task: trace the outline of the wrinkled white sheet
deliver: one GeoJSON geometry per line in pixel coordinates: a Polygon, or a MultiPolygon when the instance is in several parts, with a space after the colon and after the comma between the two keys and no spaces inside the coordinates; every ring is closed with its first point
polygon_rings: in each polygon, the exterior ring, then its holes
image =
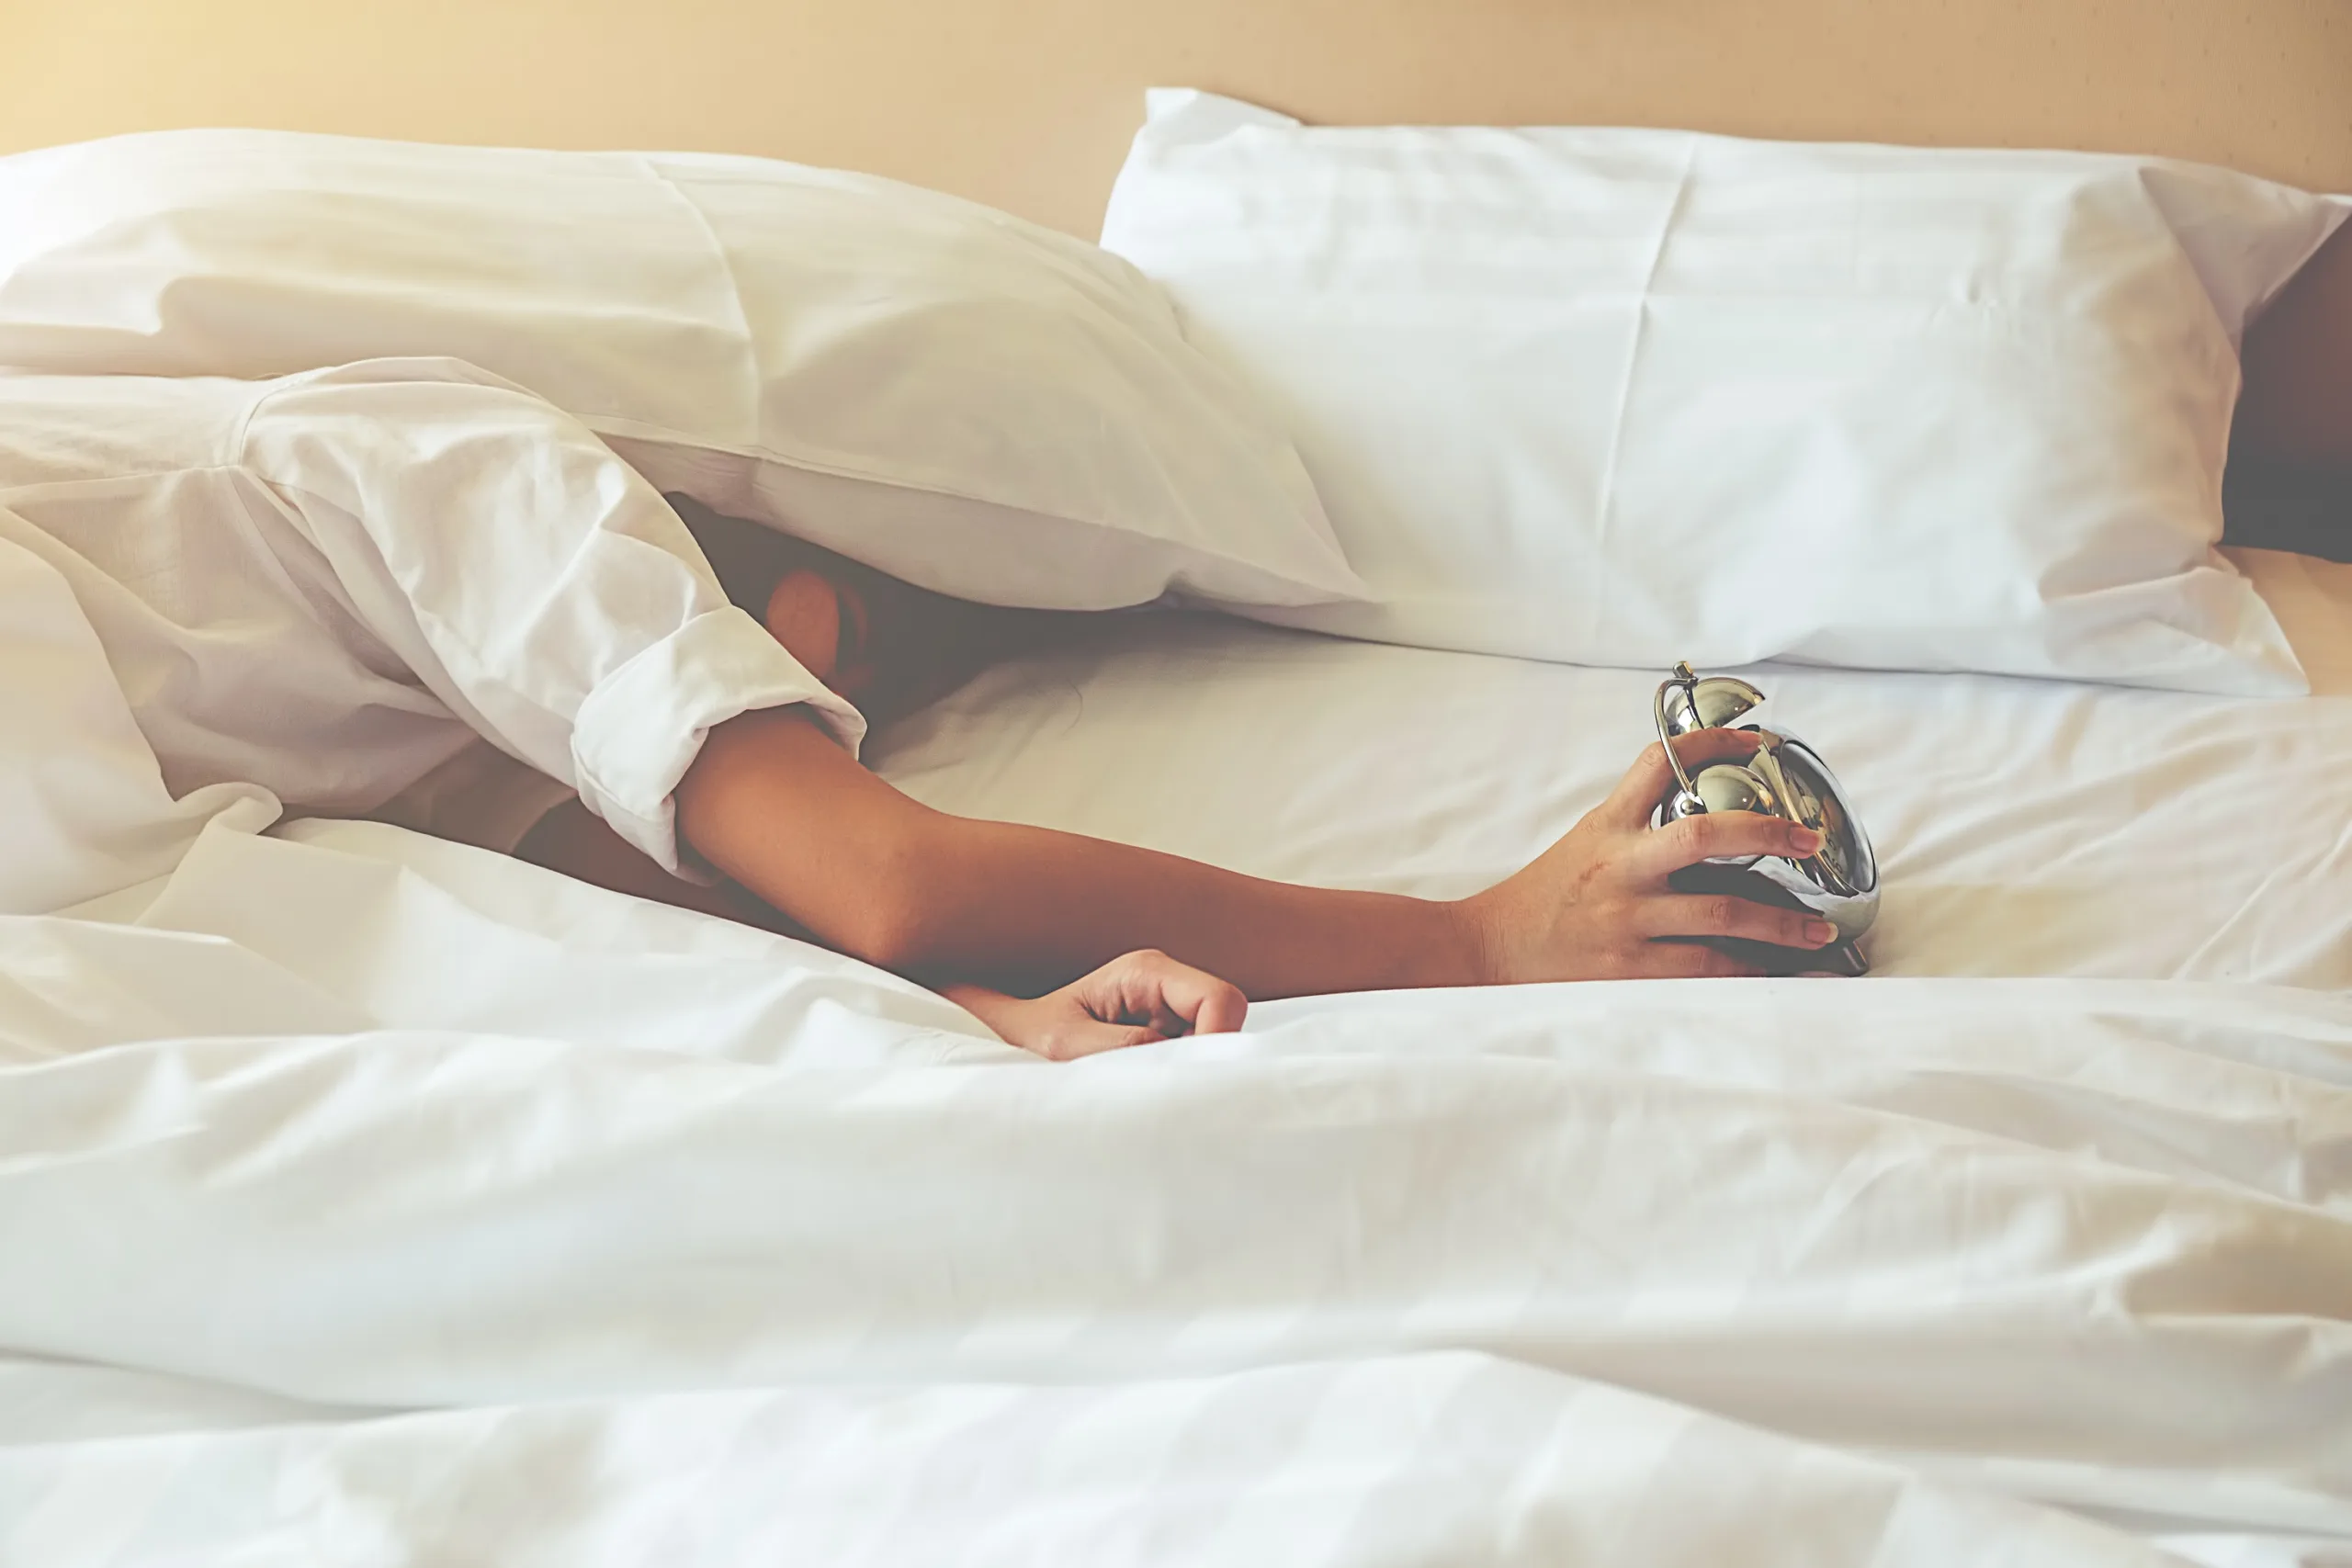
{"type": "Polygon", "coordinates": [[[433,1413],[370,1422],[0,1451],[0,1509],[26,1509],[15,1543],[23,1562],[176,1560],[435,1562],[513,1564],[773,1563],[1736,1563],[1989,1562],[2054,1567],[2154,1562],[2155,1553],[2085,1522],[1940,1486],[1891,1467],[1786,1442],[1655,1401],[1489,1357],[1460,1354],[1321,1363],[1191,1381],[1054,1388],[970,1385],[886,1390],[820,1388],[658,1394],[629,1400],[433,1413]]]}
{"type": "MultiPolygon", "coordinates": [[[[0,1563],[637,1562],[1926,1562],[2340,1563],[2352,1544],[2352,831],[2330,786],[2352,761],[2352,634],[2327,639],[2339,579],[2290,562],[2317,698],[2278,705],[1991,682],[1773,671],[1788,716],[1838,761],[1887,853],[1882,979],[1552,987],[1349,998],[1261,1007],[1249,1032],[1054,1067],[1008,1049],[941,998],[820,949],[587,888],[512,861],[368,823],[299,823],[256,838],[266,810],[178,811],[151,778],[100,805],[153,818],[160,876],[65,915],[0,918],[0,1563]]],[[[1121,833],[1292,875],[1446,891],[1509,868],[1601,789],[1639,740],[1648,681],[1175,622],[984,681],[887,741],[883,765],[933,799],[1121,833]]],[[[87,802],[82,754],[48,731],[0,739],[64,821],[87,802]]],[[[57,670],[87,676],[90,650],[60,635],[57,670]]]]}
{"type": "Polygon", "coordinates": [[[794,942],[593,891],[500,858],[368,824],[298,824],[282,841],[211,829],[168,884],[102,911],[142,921],[0,920],[0,1562],[392,1561],[2131,1562],[2162,1545],[2211,1562],[2323,1562],[2352,1547],[2352,998],[2248,986],[2060,980],[1695,983],[1371,997],[1261,1008],[1251,1032],[1052,1067],[1008,1050],[928,993],[794,942]]]}
{"type": "MultiPolygon", "coordinates": [[[[2235,700],[2015,679],[1762,667],[1749,673],[1771,698],[1770,718],[1812,740],[1838,772],[1881,853],[1884,906],[1866,945],[1882,976],[2163,977],[2352,989],[2352,566],[2252,549],[2233,553],[2286,628],[2315,689],[2303,700],[2235,700]]],[[[1125,628],[1101,644],[1001,669],[876,739],[866,760],[896,784],[938,807],[1130,840],[1275,878],[1451,897],[1515,871],[1600,800],[1649,739],[1656,672],[1579,668],[1313,637],[1195,618],[1125,628]]]]}

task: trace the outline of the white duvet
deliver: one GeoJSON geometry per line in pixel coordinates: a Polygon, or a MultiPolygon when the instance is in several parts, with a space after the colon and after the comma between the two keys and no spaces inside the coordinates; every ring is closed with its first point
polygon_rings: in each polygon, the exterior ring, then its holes
{"type": "Polygon", "coordinates": [[[501,858],[368,824],[302,825],[284,841],[212,829],[134,924],[28,917],[0,924],[0,1562],[2095,1562],[2146,1561],[2150,1537],[2216,1562],[2324,1562],[2352,1540],[2352,1001],[2297,989],[2060,980],[1686,983],[1361,998],[1261,1008],[1251,1032],[1051,1067],[996,1044],[946,1003],[854,964],[780,939],[595,892],[501,858]]]}
{"type": "MultiPolygon", "coordinates": [[[[2278,705],[1988,682],[1776,672],[1879,833],[1888,888],[1879,979],[1566,987],[1362,997],[1260,1007],[1248,1032],[1052,1067],[1004,1047],[944,999],[846,959],[385,827],[217,817],[169,875],[67,916],[0,919],[0,1564],[637,1562],[1920,1563],[2340,1563],[2352,1550],[2352,866],[2340,799],[2352,720],[2325,638],[2297,641],[2323,695],[2278,705]]],[[[1134,832],[1287,874],[1444,889],[1522,854],[1621,767],[1641,722],[1616,701],[1630,678],[1178,624],[981,682],[878,748],[881,765],[930,799],[1134,832]]],[[[2331,624],[2326,572],[2298,568],[2294,589],[2331,624]]]]}

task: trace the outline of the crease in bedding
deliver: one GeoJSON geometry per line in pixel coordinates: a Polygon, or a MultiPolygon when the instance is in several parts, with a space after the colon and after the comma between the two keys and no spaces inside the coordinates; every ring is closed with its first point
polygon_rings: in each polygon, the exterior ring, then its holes
{"type": "Polygon", "coordinates": [[[1022,1561],[1715,1561],[1754,1533],[1811,1562],[2137,1562],[2244,1549],[2314,1563],[2352,1536],[2352,999],[2304,988],[2064,979],[1688,983],[1368,996],[1264,1006],[1246,1032],[1052,1067],[994,1043],[940,998],[801,943],[587,889],[514,861],[374,824],[309,821],[268,839],[218,829],[114,922],[38,916],[0,920],[0,1352],[19,1392],[108,1378],[117,1420],[12,1421],[0,1443],[0,1558],[69,1540],[98,1562],[305,1543],[429,1561],[614,1561],[787,1551],[908,1562],[1001,1551],[1022,1561]]]}
{"type": "MultiPolygon", "coordinates": [[[[83,877],[96,901],[0,921],[0,1562],[862,1560],[1423,1562],[2325,1563],[2352,1549],[2352,914],[2340,820],[2307,808],[2312,784],[2352,768],[2352,694],[2270,704],[2014,680],[1776,671],[1776,711],[1834,754],[1883,852],[1881,978],[1549,987],[1295,999],[1255,1009],[1248,1031],[1049,1066],[922,987],[806,943],[592,889],[514,860],[366,821],[267,822],[266,798],[193,815],[146,774],[103,805],[126,850],[83,877]]],[[[932,804],[1137,839],[1280,876],[1443,893],[1509,869],[1595,800],[1645,738],[1653,676],[1380,647],[1174,616],[986,677],[876,743],[876,767],[932,804]]],[[[2313,565],[2293,580],[2317,678],[2340,582],[2313,565]]]]}

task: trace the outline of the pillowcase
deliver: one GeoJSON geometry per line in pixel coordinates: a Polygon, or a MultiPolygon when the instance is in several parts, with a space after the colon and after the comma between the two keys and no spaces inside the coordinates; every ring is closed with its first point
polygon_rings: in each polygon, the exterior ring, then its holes
{"type": "Polygon", "coordinates": [[[743,157],[559,152],[416,145],[289,133],[213,130],[136,135],[0,159],[0,365],[73,372],[266,377],[378,357],[456,356],[521,384],[583,420],[660,488],[776,525],[902,578],[965,597],[1035,606],[1093,610],[1178,594],[1279,606],[1361,594],[1293,448],[1273,420],[1183,340],[1165,299],[1130,266],[1086,243],[956,198],[882,180],[743,157]]]}
{"type": "Polygon", "coordinates": [[[2301,692],[2295,659],[2263,603],[2214,549],[2242,322],[2323,242],[2343,212],[2321,198],[2217,169],[2123,156],[1775,143],[1648,130],[1308,129],[1285,117],[1201,93],[1157,92],[1116,185],[1102,238],[1172,293],[1193,342],[1261,391],[1289,423],[1346,552],[1379,602],[1266,614],[1264,618],[1360,637],[1592,664],[1730,666],[1770,658],[1828,665],[2059,676],[2225,693],[2301,692]]]}

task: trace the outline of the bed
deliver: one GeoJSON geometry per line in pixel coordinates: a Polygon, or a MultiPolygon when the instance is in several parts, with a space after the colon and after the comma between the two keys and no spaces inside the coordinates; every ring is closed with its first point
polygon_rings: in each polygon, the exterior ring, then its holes
{"type": "MultiPolygon", "coordinates": [[[[1890,976],[2030,976],[2234,981],[2339,991],[2352,983],[2352,916],[2337,883],[2347,852],[2338,817],[2297,810],[2301,793],[2352,756],[2352,568],[2303,556],[2248,549],[2237,557],[2278,611],[2315,685],[2310,700],[2254,704],[1985,676],[1936,676],[1758,667],[1778,721],[1816,743],[1875,814],[1871,827],[1888,881],[1904,886],[1870,942],[1876,972],[1890,976]]],[[[1651,675],[1316,637],[1200,616],[1153,627],[1078,653],[998,671],[882,737],[873,760],[885,775],[934,807],[1136,841],[1275,878],[1455,897],[1506,876],[1598,801],[1648,736],[1651,675]]]]}
{"type": "MultiPolygon", "coordinates": [[[[808,943],[594,889],[511,859],[368,821],[214,822],[167,873],[59,914],[0,917],[0,1562],[845,1562],[2330,1563],[2352,1555],[2352,566],[2280,549],[2233,548],[2311,681],[2308,697],[2240,698],[2011,677],[1761,666],[1747,671],[1862,802],[1889,888],[1867,981],[1642,982],[1296,998],[1255,1007],[1248,1030],[1049,1066],[922,987],[808,943]]],[[[1138,87],[1187,73],[1331,119],[1615,119],[1750,133],[2147,149],[2352,189],[2337,93],[2352,42],[2333,7],[2274,0],[2230,18],[2172,12],[2132,23],[2130,73],[2108,67],[2120,23],[2097,6],[1966,18],[1927,5],[1760,18],[1383,6],[1370,21],[1305,5],[1165,14],[1003,4],[939,18],[819,6],[791,19],[606,10],[548,36],[549,71],[507,73],[518,10],[416,45],[382,12],[243,6],[193,41],[160,9],[107,43],[63,6],[34,17],[54,71],[0,117],[10,144],[222,118],[458,141],[695,145],[876,168],[1090,231],[1138,87]]],[[[868,741],[876,770],[940,809],[1103,835],[1288,880],[1450,897],[1508,874],[1600,800],[1648,735],[1658,674],[1358,641],[1199,613],[1150,613],[993,670],[868,741]]]]}

